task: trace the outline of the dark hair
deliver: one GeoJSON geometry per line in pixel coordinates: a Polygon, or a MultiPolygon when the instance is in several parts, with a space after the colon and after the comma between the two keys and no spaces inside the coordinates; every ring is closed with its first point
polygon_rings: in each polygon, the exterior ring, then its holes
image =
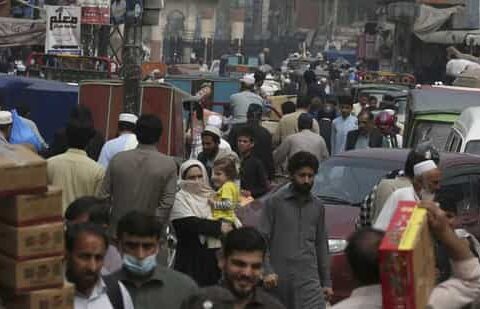
{"type": "Polygon", "coordinates": [[[371,285],[380,283],[379,249],[380,244],[385,234],[384,232],[368,227],[367,228],[363,228],[355,232],[349,237],[347,246],[345,251],[348,262],[355,277],[361,285],[371,285]]]}
{"type": "Polygon", "coordinates": [[[353,104],[353,98],[351,96],[345,95],[343,95],[338,97],[339,105],[348,105],[352,106],[353,104]]]}
{"type": "Polygon", "coordinates": [[[310,114],[306,113],[303,113],[299,116],[298,121],[298,128],[300,131],[303,130],[311,130],[313,125],[313,118],[310,114]]]}
{"type": "Polygon", "coordinates": [[[404,172],[405,176],[414,179],[414,166],[419,163],[428,160],[432,160],[438,165],[440,161],[439,153],[433,146],[426,144],[420,144],[414,149],[409,152],[407,159],[405,163],[404,172]]]}
{"type": "Polygon", "coordinates": [[[287,101],[281,105],[282,114],[285,115],[293,113],[296,111],[296,107],[295,103],[291,101],[287,101]]]}
{"type": "Polygon", "coordinates": [[[336,117],[336,109],[332,106],[328,104],[325,104],[322,109],[321,108],[318,114],[318,119],[326,118],[331,120],[333,121],[336,117]]]}
{"type": "Polygon", "coordinates": [[[262,119],[263,111],[263,109],[261,105],[257,104],[250,104],[248,108],[247,115],[247,119],[249,120],[258,121],[262,119]]]}
{"type": "Polygon", "coordinates": [[[90,210],[89,215],[89,221],[96,224],[101,225],[109,225],[110,223],[111,209],[111,205],[105,200],[103,200],[102,203],[96,205],[90,210]]]}
{"type": "Polygon", "coordinates": [[[301,96],[303,97],[299,97],[296,104],[297,108],[303,108],[308,109],[310,107],[311,101],[310,97],[306,96],[301,96]]]}
{"type": "Polygon", "coordinates": [[[228,233],[225,238],[223,242],[223,252],[225,259],[232,255],[235,251],[240,252],[250,252],[261,251],[263,255],[265,255],[267,246],[265,240],[258,230],[252,227],[241,227],[243,228],[236,229],[228,233]]]}
{"type": "Polygon", "coordinates": [[[162,134],[163,128],[161,120],[157,116],[150,114],[144,114],[146,115],[141,115],[137,122],[135,132],[138,140],[140,144],[151,145],[156,143],[159,141],[162,134]]]}
{"type": "Polygon", "coordinates": [[[125,233],[126,234],[142,237],[155,237],[159,239],[161,238],[163,230],[161,223],[155,217],[136,210],[129,212],[122,217],[120,219],[117,226],[117,237],[120,241],[125,233]]]}
{"type": "Polygon", "coordinates": [[[261,81],[264,81],[266,78],[266,73],[260,70],[256,70],[258,71],[255,71],[254,76],[255,82],[258,83],[261,81]]]}
{"type": "Polygon", "coordinates": [[[69,225],[66,232],[65,243],[66,241],[66,249],[68,252],[72,252],[75,246],[76,241],[81,235],[86,234],[97,236],[103,240],[105,244],[105,249],[107,249],[109,245],[108,237],[105,230],[99,225],[88,222],[89,223],[84,223],[69,225]]]}
{"type": "Polygon", "coordinates": [[[30,108],[27,104],[23,103],[18,103],[16,107],[16,110],[21,117],[27,117],[30,112],[31,112],[30,108]]]}
{"type": "Polygon", "coordinates": [[[69,148],[73,148],[80,149],[84,150],[92,137],[95,133],[94,129],[91,124],[85,121],[78,119],[73,119],[68,122],[66,129],[67,144],[69,148]]]}
{"type": "Polygon", "coordinates": [[[255,135],[253,129],[247,126],[243,127],[242,127],[237,134],[237,141],[239,137],[245,137],[249,138],[252,143],[256,142],[255,141],[255,135]]]}
{"type": "Polygon", "coordinates": [[[441,189],[435,196],[435,200],[439,203],[442,210],[450,212],[456,215],[458,214],[457,203],[458,199],[455,194],[455,192],[447,191],[443,189],[441,189]]]}
{"type": "Polygon", "coordinates": [[[121,131],[129,131],[134,132],[136,127],[136,125],[130,122],[120,121],[118,123],[118,130],[121,131]]]}
{"type": "Polygon", "coordinates": [[[92,196],[85,196],[80,198],[79,198],[74,201],[70,204],[66,210],[65,215],[65,219],[68,221],[73,221],[80,217],[81,215],[89,213],[93,209],[97,206],[105,204],[105,200],[92,196]]]}
{"type": "Polygon", "coordinates": [[[374,120],[374,116],[373,113],[367,110],[363,110],[358,114],[357,118],[359,118],[364,115],[367,115],[369,120],[369,121],[373,121],[374,120]]]}
{"type": "Polygon", "coordinates": [[[208,131],[203,131],[201,134],[202,139],[204,136],[208,136],[213,138],[214,143],[218,145],[220,144],[220,137],[212,132],[208,131]]]}
{"type": "Polygon", "coordinates": [[[338,103],[338,98],[336,96],[332,95],[327,95],[325,100],[327,104],[328,103],[332,104],[336,106],[338,103]]]}
{"type": "Polygon", "coordinates": [[[92,114],[89,108],[83,105],[78,105],[71,111],[69,120],[77,120],[83,123],[86,123],[92,127],[94,127],[94,123],[92,114]]]}
{"type": "Polygon", "coordinates": [[[316,174],[318,172],[319,164],[318,159],[312,154],[308,152],[302,151],[295,153],[288,161],[288,170],[291,175],[292,175],[297,171],[305,167],[309,167],[313,169],[316,174]]]}
{"type": "Polygon", "coordinates": [[[231,158],[226,157],[214,161],[213,166],[213,168],[217,168],[224,172],[228,178],[228,179],[232,180],[237,178],[238,176],[237,169],[235,163],[231,158]]]}
{"type": "Polygon", "coordinates": [[[305,71],[303,76],[306,83],[309,84],[316,82],[317,80],[315,72],[312,70],[308,70],[306,71],[305,71]]]}

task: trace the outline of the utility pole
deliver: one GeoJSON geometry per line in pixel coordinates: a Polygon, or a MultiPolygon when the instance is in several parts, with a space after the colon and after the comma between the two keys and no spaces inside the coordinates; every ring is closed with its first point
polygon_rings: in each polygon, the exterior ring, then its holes
{"type": "Polygon", "coordinates": [[[122,52],[123,63],[121,73],[124,84],[124,111],[129,113],[140,114],[140,92],[141,66],[143,57],[142,44],[142,19],[143,3],[138,1],[135,5],[134,11],[127,11],[124,34],[123,53],[122,52]]]}

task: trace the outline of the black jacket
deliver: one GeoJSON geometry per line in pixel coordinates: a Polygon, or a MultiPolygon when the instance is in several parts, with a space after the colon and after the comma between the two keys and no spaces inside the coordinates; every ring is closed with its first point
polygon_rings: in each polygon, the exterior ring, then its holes
{"type": "Polygon", "coordinates": [[[272,180],[274,176],[275,170],[273,156],[272,136],[269,131],[265,128],[256,124],[252,123],[245,124],[233,125],[228,137],[228,141],[233,151],[238,153],[237,144],[237,134],[245,127],[249,127],[254,133],[254,148],[252,154],[260,160],[263,164],[268,176],[268,179],[272,180]]]}
{"type": "Polygon", "coordinates": [[[250,191],[252,197],[257,198],[263,195],[268,192],[268,180],[266,172],[262,162],[253,155],[251,155],[248,157],[243,159],[241,163],[240,174],[240,181],[241,189],[250,191]]]}
{"type": "MultiPolygon", "coordinates": [[[[373,129],[370,134],[369,139],[369,147],[372,148],[381,148],[382,146],[383,140],[383,136],[380,131],[376,130],[378,129],[373,129]]],[[[359,130],[353,130],[348,133],[346,143],[346,151],[355,149],[355,147],[359,134],[359,130]]]]}

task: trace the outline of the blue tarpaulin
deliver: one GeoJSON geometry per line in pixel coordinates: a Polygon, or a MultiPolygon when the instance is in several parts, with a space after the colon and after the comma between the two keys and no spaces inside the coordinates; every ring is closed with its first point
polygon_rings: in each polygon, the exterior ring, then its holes
{"type": "Polygon", "coordinates": [[[65,126],[66,122],[71,111],[77,104],[78,100],[78,86],[72,85],[62,82],[31,78],[4,75],[0,75],[0,103],[3,109],[10,110],[20,105],[24,105],[30,108],[32,120],[36,123],[42,135],[48,143],[52,142],[54,134],[57,130],[65,126]]]}
{"type": "Polygon", "coordinates": [[[345,59],[349,62],[351,66],[354,66],[357,60],[357,57],[356,50],[341,50],[331,49],[329,50],[323,52],[323,53],[326,60],[330,62],[334,62],[341,58],[345,59]]]}

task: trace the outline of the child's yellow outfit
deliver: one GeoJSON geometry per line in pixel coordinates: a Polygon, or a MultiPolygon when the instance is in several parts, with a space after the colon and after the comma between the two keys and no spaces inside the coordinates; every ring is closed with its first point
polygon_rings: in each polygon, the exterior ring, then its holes
{"type": "Polygon", "coordinates": [[[215,204],[212,210],[213,220],[226,220],[230,222],[235,223],[237,219],[235,213],[235,209],[239,203],[240,197],[240,191],[238,187],[233,181],[228,181],[222,185],[222,186],[217,192],[215,198],[215,204]]]}
{"type": "MultiPolygon", "coordinates": [[[[222,186],[217,192],[215,196],[215,201],[212,207],[212,214],[213,220],[225,220],[230,222],[237,228],[241,227],[241,224],[235,214],[235,210],[239,204],[240,198],[240,192],[239,188],[237,184],[231,181],[228,181],[222,185],[222,186]]],[[[221,248],[221,241],[217,239],[213,238],[208,238],[207,242],[209,248],[221,248]]]]}

